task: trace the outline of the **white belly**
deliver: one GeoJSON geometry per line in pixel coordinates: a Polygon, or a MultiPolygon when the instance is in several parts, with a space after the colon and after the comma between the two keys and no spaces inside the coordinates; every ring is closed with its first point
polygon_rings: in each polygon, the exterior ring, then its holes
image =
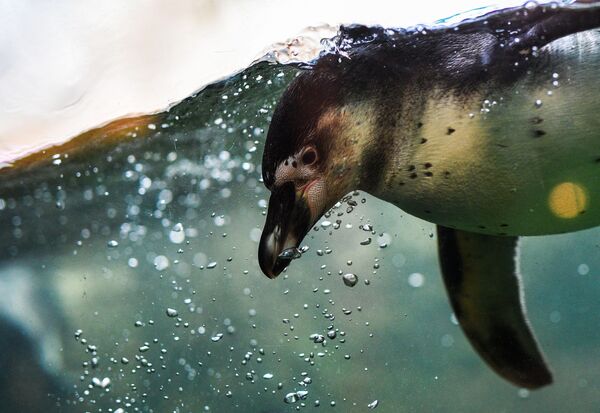
{"type": "Polygon", "coordinates": [[[449,98],[431,99],[422,121],[423,125],[409,155],[401,154],[397,164],[415,166],[389,184],[398,188],[386,198],[406,211],[429,221],[466,230],[492,234],[531,235],[567,232],[600,225],[600,56],[598,32],[591,31],[556,41],[546,47],[552,48],[553,61],[544,73],[531,73],[508,88],[475,96],[465,105],[449,98]]]}

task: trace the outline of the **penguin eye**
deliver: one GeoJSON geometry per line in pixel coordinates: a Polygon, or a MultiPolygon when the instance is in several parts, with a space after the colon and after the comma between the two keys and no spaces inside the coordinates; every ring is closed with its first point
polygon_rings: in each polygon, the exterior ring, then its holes
{"type": "Polygon", "coordinates": [[[316,151],[312,148],[308,148],[304,153],[301,158],[304,165],[311,165],[315,162],[317,158],[317,154],[316,151]]]}

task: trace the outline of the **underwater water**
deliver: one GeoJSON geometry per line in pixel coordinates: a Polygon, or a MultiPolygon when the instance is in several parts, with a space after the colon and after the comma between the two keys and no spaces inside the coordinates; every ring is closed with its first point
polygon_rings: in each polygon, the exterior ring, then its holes
{"type": "Polygon", "coordinates": [[[380,412],[415,411],[597,411],[600,377],[600,229],[554,236],[522,239],[521,264],[529,317],[555,375],[554,385],[532,392],[514,387],[493,374],[473,350],[454,319],[439,273],[434,226],[364,193],[351,193],[321,219],[302,243],[303,254],[275,281],[262,275],[256,257],[269,195],[261,180],[260,164],[266,132],[277,99],[301,68],[261,61],[240,73],[204,89],[162,113],[118,120],[87,132],[68,143],[25,158],[0,171],[0,221],[3,231],[0,259],[0,410],[26,412],[277,412],[298,411],[380,412]]]}

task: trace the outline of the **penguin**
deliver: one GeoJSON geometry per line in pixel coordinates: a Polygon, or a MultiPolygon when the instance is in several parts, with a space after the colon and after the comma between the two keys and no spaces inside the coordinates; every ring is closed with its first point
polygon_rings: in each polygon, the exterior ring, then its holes
{"type": "Polygon", "coordinates": [[[552,383],[553,377],[526,316],[519,269],[519,237],[570,232],[600,225],[600,120],[599,111],[600,47],[600,3],[532,5],[499,10],[452,26],[398,30],[353,25],[341,28],[331,47],[297,76],[285,90],[274,111],[264,147],[262,170],[264,183],[271,193],[258,252],[260,269],[272,279],[290,264],[294,250],[321,216],[350,191],[362,190],[436,226],[440,269],[454,314],[473,348],[497,374],[517,386],[534,390],[552,383]]]}

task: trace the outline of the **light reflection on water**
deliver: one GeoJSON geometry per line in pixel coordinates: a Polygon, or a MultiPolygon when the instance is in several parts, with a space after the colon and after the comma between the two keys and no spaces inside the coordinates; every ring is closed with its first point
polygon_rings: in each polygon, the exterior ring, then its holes
{"type": "MultiPolygon", "coordinates": [[[[333,26],[344,23],[380,24],[391,28],[429,22],[440,17],[482,5],[480,0],[461,0],[457,2],[435,2],[413,3],[411,7],[383,0],[372,0],[366,9],[362,0],[304,0],[302,8],[293,1],[249,0],[181,0],[174,4],[156,0],[126,3],[112,0],[83,5],[78,0],[62,0],[55,5],[26,0],[18,2],[0,2],[0,13],[3,17],[0,27],[0,164],[53,143],[61,142],[92,126],[125,114],[155,111],[187,96],[199,87],[243,68],[262,54],[273,43],[314,32],[305,28],[326,22],[333,26]]],[[[517,5],[519,0],[501,0],[494,3],[505,6],[517,5]]]]}
{"type": "Polygon", "coordinates": [[[596,402],[600,371],[591,361],[598,357],[600,337],[595,328],[600,311],[598,279],[598,230],[554,237],[525,239],[522,256],[530,318],[556,372],[556,384],[535,393],[520,391],[498,379],[474,354],[453,319],[439,275],[432,227],[360,192],[338,205],[306,238],[303,255],[277,280],[268,280],[259,270],[255,254],[269,194],[260,181],[260,158],[265,134],[276,100],[297,69],[261,63],[224,82],[212,86],[163,113],[110,125],[86,134],[87,145],[50,150],[42,158],[29,158],[4,175],[0,191],[0,219],[6,235],[2,238],[0,278],[1,311],[2,344],[0,394],[7,410],[24,411],[118,411],[251,411],[262,412],[304,410],[364,411],[375,406],[378,411],[498,411],[502,410],[563,411],[569,407],[588,412],[596,402]]]}

